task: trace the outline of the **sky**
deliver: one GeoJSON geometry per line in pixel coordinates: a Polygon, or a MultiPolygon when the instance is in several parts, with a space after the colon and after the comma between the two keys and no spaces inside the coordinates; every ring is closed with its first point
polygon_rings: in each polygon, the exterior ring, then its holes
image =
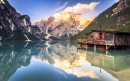
{"type": "Polygon", "coordinates": [[[92,17],[97,16],[105,10],[112,6],[115,3],[119,1],[120,0],[8,0],[11,5],[16,9],[16,11],[23,15],[28,15],[30,18],[32,23],[34,23],[36,21],[43,20],[41,19],[46,19],[47,17],[54,16],[55,18],[57,17],[59,13],[64,12],[71,12],[75,14],[81,14],[82,16],[83,17],[88,18],[92,17]]]}

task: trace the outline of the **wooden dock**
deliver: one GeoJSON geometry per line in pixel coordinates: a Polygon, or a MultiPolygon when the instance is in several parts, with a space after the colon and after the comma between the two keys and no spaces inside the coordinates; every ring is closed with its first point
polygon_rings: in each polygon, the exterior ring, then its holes
{"type": "Polygon", "coordinates": [[[116,43],[109,41],[111,42],[106,42],[103,40],[96,40],[82,39],[78,39],[77,42],[80,46],[82,48],[88,48],[89,46],[90,45],[94,47],[96,50],[97,46],[101,46],[105,47],[106,51],[107,50],[111,47],[115,47],[113,48],[115,49],[120,46],[122,46],[122,49],[124,49],[124,47],[128,47],[129,50],[130,48],[130,44],[121,43],[119,44],[114,44],[116,43]]]}

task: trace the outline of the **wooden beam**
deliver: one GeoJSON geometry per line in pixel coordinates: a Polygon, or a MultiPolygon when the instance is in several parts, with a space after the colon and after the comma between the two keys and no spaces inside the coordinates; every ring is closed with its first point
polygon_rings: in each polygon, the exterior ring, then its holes
{"type": "Polygon", "coordinates": [[[110,46],[106,45],[106,50],[107,50],[113,45],[108,45],[110,46]]]}
{"type": "Polygon", "coordinates": [[[108,46],[106,44],[106,50],[108,50],[108,46]]]}

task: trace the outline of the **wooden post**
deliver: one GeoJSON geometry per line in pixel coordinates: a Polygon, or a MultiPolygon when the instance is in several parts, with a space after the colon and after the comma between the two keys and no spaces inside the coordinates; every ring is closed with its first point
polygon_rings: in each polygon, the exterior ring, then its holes
{"type": "Polygon", "coordinates": [[[108,52],[106,49],[106,54],[107,56],[108,52]]]}
{"type": "Polygon", "coordinates": [[[115,41],[115,34],[113,34],[113,45],[115,41]]]}
{"type": "Polygon", "coordinates": [[[94,44],[94,51],[96,51],[96,44],[94,44]]]}
{"type": "Polygon", "coordinates": [[[108,50],[108,46],[106,44],[106,50],[108,50]]]}
{"type": "Polygon", "coordinates": [[[86,43],[86,49],[87,51],[88,46],[86,43]]]}

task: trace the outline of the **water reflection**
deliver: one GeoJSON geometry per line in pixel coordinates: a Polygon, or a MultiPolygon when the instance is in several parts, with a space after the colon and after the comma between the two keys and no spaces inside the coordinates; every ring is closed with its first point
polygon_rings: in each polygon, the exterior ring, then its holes
{"type": "MultiPolygon", "coordinates": [[[[95,53],[93,49],[87,49],[87,51],[83,49],[78,49],[78,52],[82,53],[86,53],[87,56],[86,59],[87,60],[94,66],[100,67],[101,68],[112,74],[113,76],[117,78],[121,81],[126,81],[130,80],[130,58],[129,53],[130,55],[130,50],[118,50],[114,51],[116,50],[102,51],[96,51],[95,53]]],[[[101,69],[100,72],[102,72],[101,69]]]]}
{"type": "Polygon", "coordinates": [[[79,49],[68,42],[5,42],[7,43],[3,43],[0,47],[0,73],[1,71],[0,77],[0,81],[44,81],[42,80],[49,81],[87,81],[85,80],[92,81],[112,81],[125,80],[129,80],[130,62],[129,51],[107,51],[109,52],[103,51],[98,51],[94,52],[93,49],[89,49],[85,50],[83,49],[79,49]]]}
{"type": "Polygon", "coordinates": [[[3,43],[3,44],[0,48],[0,81],[6,81],[10,78],[13,73],[15,73],[16,70],[22,66],[28,66],[30,64],[31,56],[31,55],[36,54],[39,52],[37,51],[34,52],[33,50],[34,49],[33,45],[34,47],[35,43],[33,43],[27,46],[28,47],[24,47],[26,44],[26,42],[18,42],[16,43],[3,43]],[[33,52],[34,53],[30,52],[31,51],[33,51],[33,52]]]}

